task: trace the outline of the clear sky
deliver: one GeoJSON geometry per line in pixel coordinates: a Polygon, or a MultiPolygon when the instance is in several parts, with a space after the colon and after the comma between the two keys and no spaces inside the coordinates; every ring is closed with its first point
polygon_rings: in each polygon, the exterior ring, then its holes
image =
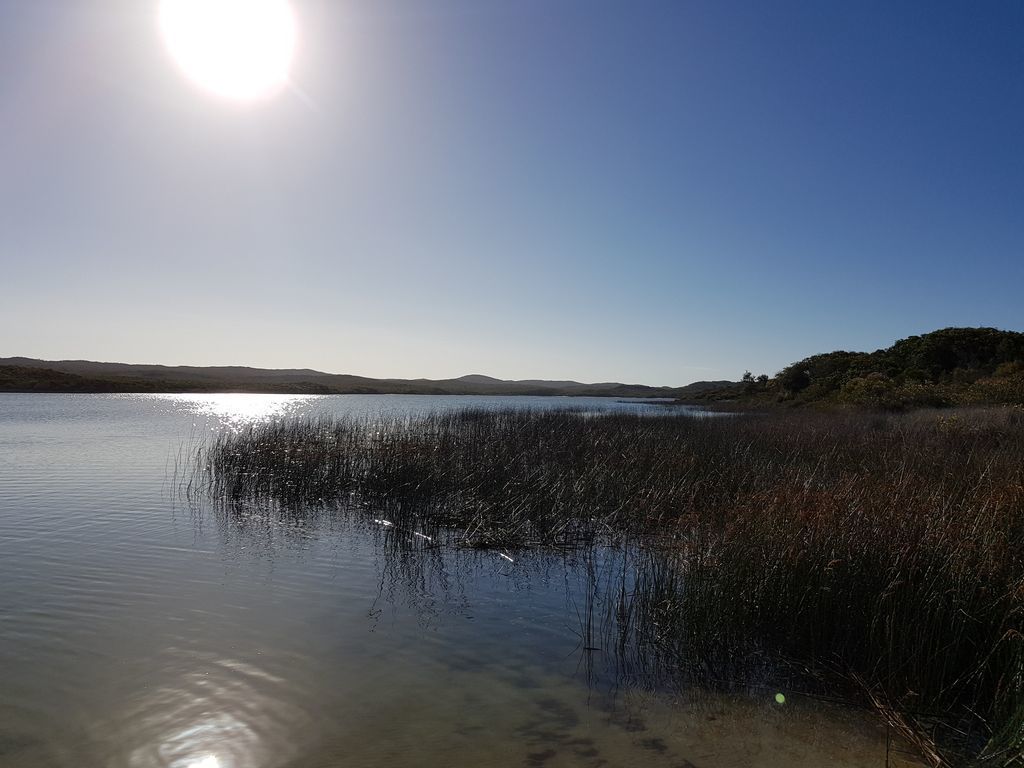
{"type": "Polygon", "coordinates": [[[809,354],[836,349],[875,349],[903,336],[957,324],[1024,330],[1024,1],[800,2],[537,0],[294,0],[298,39],[288,87],[272,98],[244,104],[211,94],[183,76],[160,36],[156,3],[143,0],[0,0],[0,355],[163,363],[304,367],[374,376],[445,377],[474,372],[509,378],[568,378],[672,385],[776,370],[809,354]]]}

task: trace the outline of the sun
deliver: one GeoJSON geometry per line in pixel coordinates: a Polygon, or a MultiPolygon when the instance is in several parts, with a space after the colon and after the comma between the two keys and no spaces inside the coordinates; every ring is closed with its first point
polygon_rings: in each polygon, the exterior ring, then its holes
{"type": "Polygon", "coordinates": [[[276,94],[287,84],[296,44],[297,26],[295,15],[287,0],[160,0],[158,15],[160,30],[167,49],[184,74],[204,90],[235,101],[254,101],[268,98],[276,94]]]}

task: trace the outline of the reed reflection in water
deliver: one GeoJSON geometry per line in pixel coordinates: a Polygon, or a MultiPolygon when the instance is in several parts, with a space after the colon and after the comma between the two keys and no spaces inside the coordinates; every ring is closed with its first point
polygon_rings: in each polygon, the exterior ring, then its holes
{"type": "Polygon", "coordinates": [[[662,643],[647,612],[655,605],[673,554],[627,541],[564,552],[522,551],[510,559],[499,550],[460,548],[449,531],[400,525],[357,508],[227,503],[195,511],[197,522],[213,519],[226,543],[242,535],[248,543],[244,551],[270,553],[276,545],[294,546],[298,519],[339,536],[372,541],[377,587],[365,614],[368,629],[383,642],[374,684],[359,689],[360,706],[339,720],[315,753],[325,766],[335,759],[354,765],[422,764],[541,765],[764,766],[917,764],[906,749],[887,744],[889,736],[868,711],[818,699],[791,670],[762,654],[724,658],[711,655],[680,662],[679,649],[662,643]],[[777,701],[782,686],[786,706],[777,701]]]}

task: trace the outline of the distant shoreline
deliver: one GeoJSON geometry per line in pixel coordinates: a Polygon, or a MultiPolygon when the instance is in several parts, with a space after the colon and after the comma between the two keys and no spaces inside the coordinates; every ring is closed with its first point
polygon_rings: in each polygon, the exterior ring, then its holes
{"type": "Polygon", "coordinates": [[[226,389],[200,390],[87,390],[1,389],[0,395],[27,395],[68,394],[91,395],[119,394],[164,395],[239,395],[243,394],[280,395],[292,395],[316,397],[353,396],[440,397],[540,398],[590,399],[599,398],[640,405],[687,406],[706,407],[696,403],[683,403],[671,398],[659,398],[655,399],[602,394],[549,394],[450,392],[439,393],[423,392],[316,392],[273,390],[226,389]]]}
{"type": "Polygon", "coordinates": [[[37,393],[147,394],[224,393],[332,395],[457,395],[599,397],[675,399],[684,393],[686,388],[655,387],[635,384],[532,380],[512,381],[477,375],[441,380],[417,379],[377,379],[341,374],[330,374],[312,370],[278,370],[240,367],[176,367],[83,361],[47,361],[28,358],[0,358],[0,392],[37,393]]]}

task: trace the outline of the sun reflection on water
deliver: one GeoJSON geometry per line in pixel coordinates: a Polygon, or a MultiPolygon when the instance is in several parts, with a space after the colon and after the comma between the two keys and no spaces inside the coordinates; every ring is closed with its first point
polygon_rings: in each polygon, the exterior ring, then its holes
{"type": "Polygon", "coordinates": [[[286,416],[305,409],[321,397],[317,395],[288,395],[233,393],[213,393],[211,394],[164,394],[152,396],[170,404],[173,408],[192,412],[197,415],[209,417],[223,425],[235,427],[250,423],[267,421],[286,416]]]}
{"type": "Polygon", "coordinates": [[[121,739],[118,748],[127,754],[127,760],[116,764],[138,768],[256,768],[260,766],[288,764],[297,757],[301,734],[311,721],[309,711],[296,700],[299,695],[291,681],[252,661],[185,649],[168,649],[155,664],[164,682],[146,689],[145,693],[128,701],[120,716],[128,735],[121,739]]]}

